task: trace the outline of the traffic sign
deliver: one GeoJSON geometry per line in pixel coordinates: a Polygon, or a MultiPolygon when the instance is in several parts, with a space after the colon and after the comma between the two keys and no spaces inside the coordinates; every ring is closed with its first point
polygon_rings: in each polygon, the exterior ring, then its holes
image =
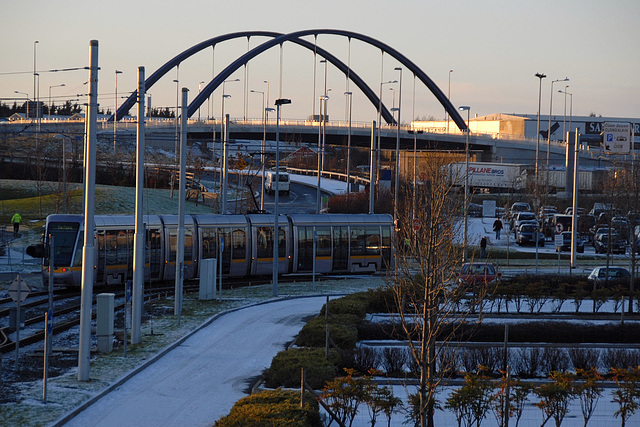
{"type": "Polygon", "coordinates": [[[421,228],[421,223],[419,219],[414,219],[412,223],[413,223],[413,228],[416,232],[417,231],[421,228]]]}
{"type": "Polygon", "coordinates": [[[13,301],[18,302],[18,286],[20,286],[20,302],[23,302],[27,297],[30,291],[30,290],[25,281],[21,279],[16,278],[9,287],[8,292],[13,301]]]}
{"type": "Polygon", "coordinates": [[[555,227],[556,234],[560,234],[564,231],[564,227],[562,223],[557,223],[555,227]]]}

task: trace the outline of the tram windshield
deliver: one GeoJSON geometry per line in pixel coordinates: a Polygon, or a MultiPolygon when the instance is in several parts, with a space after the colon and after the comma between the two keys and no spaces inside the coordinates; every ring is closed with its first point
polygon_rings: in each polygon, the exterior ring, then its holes
{"type": "MultiPolygon", "coordinates": [[[[70,266],[76,243],[79,227],[79,223],[75,222],[53,222],[49,224],[47,232],[47,240],[49,239],[49,235],[53,236],[54,254],[54,267],[63,266],[70,266]]],[[[45,265],[48,265],[49,261],[48,259],[49,251],[46,252],[45,265]]]]}

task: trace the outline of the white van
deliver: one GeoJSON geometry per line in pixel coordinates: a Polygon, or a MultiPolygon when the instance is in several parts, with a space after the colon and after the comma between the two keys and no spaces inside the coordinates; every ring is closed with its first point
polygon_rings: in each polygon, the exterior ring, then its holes
{"type": "Polygon", "coordinates": [[[271,170],[265,172],[265,191],[270,194],[275,194],[276,189],[278,189],[280,193],[284,193],[285,195],[289,195],[290,191],[290,178],[287,172],[279,171],[279,185],[276,185],[276,171],[271,170]]]}

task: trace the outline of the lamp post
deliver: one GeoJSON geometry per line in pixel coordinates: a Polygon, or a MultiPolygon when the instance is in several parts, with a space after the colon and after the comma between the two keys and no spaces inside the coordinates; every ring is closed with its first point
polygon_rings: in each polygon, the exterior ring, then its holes
{"type": "MultiPolygon", "coordinates": [[[[117,126],[117,115],[118,103],[117,99],[118,75],[122,73],[123,72],[119,70],[115,70],[115,84],[114,107],[114,132],[113,136],[114,152],[114,157],[116,154],[116,146],[117,126]]],[[[140,117],[137,119],[140,120],[140,117]]],[[[144,118],[141,119],[144,120],[144,118]]]]}
{"type": "MultiPolygon", "coordinates": [[[[451,73],[455,70],[451,69],[450,69],[448,73],[448,88],[447,99],[450,100],[450,91],[451,73]]],[[[446,123],[447,135],[449,132],[449,119],[450,117],[448,111],[447,112],[445,108],[446,116],[447,125],[446,123]]]]}
{"type": "Polygon", "coordinates": [[[399,75],[398,100],[398,109],[397,107],[398,117],[396,127],[397,130],[396,135],[395,164],[395,180],[394,203],[394,222],[395,220],[397,225],[398,218],[398,212],[399,190],[399,179],[400,181],[399,168],[400,134],[401,108],[402,86],[402,71],[403,71],[401,67],[396,67],[393,71],[399,71],[399,75]]]}
{"type": "Polygon", "coordinates": [[[36,47],[39,42],[37,39],[33,44],[33,100],[35,101],[36,115],[35,114],[36,121],[39,116],[38,110],[38,106],[37,104],[38,100],[36,84],[36,79],[38,75],[36,67],[36,57],[37,51],[36,47]]]}
{"type": "MultiPolygon", "coordinates": [[[[376,167],[380,168],[380,160],[381,138],[381,119],[382,97],[382,86],[385,84],[393,84],[397,83],[397,80],[391,80],[389,81],[381,82],[380,85],[379,97],[378,114],[378,118],[377,127],[378,125],[377,140],[376,159],[377,159],[376,163],[376,167]]],[[[371,181],[370,186],[370,191],[374,191],[374,187],[375,183],[371,181]]]]}
{"type": "Polygon", "coordinates": [[[347,183],[347,204],[349,204],[350,188],[350,175],[351,153],[351,136],[352,114],[352,103],[353,93],[349,91],[343,93],[348,97],[348,129],[347,152],[347,163],[346,167],[347,183]]]}
{"type": "Polygon", "coordinates": [[[565,79],[559,79],[551,81],[550,105],[548,124],[547,147],[547,153],[546,166],[547,170],[549,169],[550,155],[551,132],[552,103],[553,95],[553,84],[556,82],[565,81],[569,81],[569,77],[565,77],[565,79]]]}
{"type": "Polygon", "coordinates": [[[395,121],[395,112],[396,111],[395,104],[395,96],[396,92],[395,88],[389,88],[390,91],[392,91],[392,107],[391,112],[392,110],[392,116],[395,121]]]}
{"type": "Polygon", "coordinates": [[[257,93],[262,95],[262,111],[263,133],[263,137],[261,147],[261,170],[262,174],[261,189],[261,195],[260,210],[263,211],[264,209],[264,197],[265,175],[265,156],[266,134],[266,123],[265,118],[266,112],[265,97],[265,93],[262,91],[250,90],[251,93],[257,93]]]}
{"type": "Polygon", "coordinates": [[[280,189],[279,182],[279,133],[280,111],[281,105],[290,104],[292,100],[288,99],[277,99],[275,102],[277,112],[276,123],[276,183],[274,216],[274,223],[273,268],[273,296],[278,296],[278,285],[279,241],[279,225],[278,221],[279,211],[279,193],[280,189]]]}
{"type": "Polygon", "coordinates": [[[51,120],[51,116],[52,102],[51,92],[52,88],[57,87],[62,87],[66,86],[64,83],[62,84],[54,85],[50,85],[49,88],[49,98],[48,119],[51,120]]]}
{"type": "Polygon", "coordinates": [[[232,80],[227,80],[223,81],[222,86],[223,86],[222,95],[222,109],[221,116],[223,120],[225,120],[224,103],[224,99],[231,96],[226,96],[225,93],[225,84],[228,82],[239,82],[240,80],[241,79],[237,78],[232,80]]]}
{"type": "Polygon", "coordinates": [[[316,207],[316,213],[319,214],[321,210],[321,177],[323,166],[323,157],[325,132],[326,122],[324,119],[326,115],[326,105],[329,98],[328,96],[324,95],[319,97],[320,101],[320,113],[323,117],[323,119],[320,123],[319,133],[318,152],[317,169],[318,167],[317,176],[317,184],[316,207]],[[323,100],[324,102],[324,111],[323,108],[323,100]]]}
{"type": "Polygon", "coordinates": [[[411,215],[412,220],[416,220],[416,209],[417,183],[417,134],[421,134],[425,131],[421,130],[409,130],[408,133],[413,134],[414,143],[413,150],[413,171],[412,206],[412,217],[411,215]]]}
{"type": "Polygon", "coordinates": [[[28,93],[24,92],[16,91],[14,91],[14,93],[22,95],[24,95],[26,100],[27,100],[25,104],[25,119],[28,118],[28,112],[29,104],[31,101],[31,100],[28,93]]]}
{"type": "Polygon", "coordinates": [[[564,110],[563,129],[563,142],[567,143],[566,136],[566,95],[569,93],[566,91],[569,86],[570,85],[565,85],[565,89],[564,91],[560,90],[557,92],[565,94],[564,95],[564,110]]]}
{"type": "MultiPolygon", "coordinates": [[[[202,84],[206,82],[202,81],[200,81],[198,84],[198,92],[200,95],[202,88],[202,84]]],[[[199,107],[198,110],[198,122],[200,122],[201,116],[201,107],[199,107]]]]}
{"type": "MultiPolygon", "coordinates": [[[[572,123],[572,93],[567,92],[566,89],[570,86],[565,86],[565,91],[560,90],[557,92],[562,93],[565,95],[565,123],[566,121],[566,95],[569,95],[570,97],[570,124],[569,129],[571,129],[572,123]]],[[[565,134],[565,139],[566,137],[566,132],[565,134]]]]}
{"type": "Polygon", "coordinates": [[[464,191],[463,222],[463,262],[467,261],[468,230],[468,207],[469,185],[469,144],[470,122],[470,106],[460,106],[458,110],[467,111],[467,123],[465,147],[465,182],[464,191]]]}
{"type": "Polygon", "coordinates": [[[176,83],[176,98],[175,121],[175,142],[174,146],[175,160],[174,164],[175,168],[173,169],[177,169],[178,165],[178,150],[179,128],[178,114],[179,104],[179,80],[174,78],[173,82],[176,83]]]}
{"type": "Polygon", "coordinates": [[[546,77],[546,75],[542,73],[536,73],[535,76],[539,78],[539,97],[538,101],[537,122],[537,131],[536,135],[537,139],[536,145],[535,164],[535,182],[537,187],[538,182],[539,164],[539,150],[540,128],[540,117],[541,95],[541,85],[542,79],[546,77]]]}

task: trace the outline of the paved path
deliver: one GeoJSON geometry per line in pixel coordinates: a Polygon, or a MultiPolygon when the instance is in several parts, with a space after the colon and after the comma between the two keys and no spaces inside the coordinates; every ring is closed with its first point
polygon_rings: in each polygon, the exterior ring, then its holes
{"type": "Polygon", "coordinates": [[[308,316],[317,314],[325,301],[325,296],[281,301],[250,307],[226,314],[195,334],[159,360],[98,401],[69,421],[66,426],[211,426],[217,419],[227,414],[235,402],[243,396],[251,378],[258,376],[271,362],[276,353],[299,332],[304,323],[302,319],[308,316]]]}

